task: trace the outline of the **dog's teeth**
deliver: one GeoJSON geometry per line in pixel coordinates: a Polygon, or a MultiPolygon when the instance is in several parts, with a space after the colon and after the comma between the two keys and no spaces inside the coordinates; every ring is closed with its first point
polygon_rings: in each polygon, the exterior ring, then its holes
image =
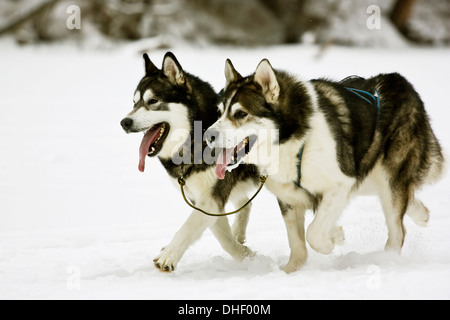
{"type": "Polygon", "coordinates": [[[165,125],[163,125],[160,130],[160,134],[159,135],[158,140],[161,138],[164,133],[165,129],[165,125]]]}

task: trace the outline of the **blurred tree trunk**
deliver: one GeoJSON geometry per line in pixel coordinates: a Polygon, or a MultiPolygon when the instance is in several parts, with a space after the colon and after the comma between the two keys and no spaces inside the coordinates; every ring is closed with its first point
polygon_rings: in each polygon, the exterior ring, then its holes
{"type": "MultiPolygon", "coordinates": [[[[34,19],[50,11],[59,0],[47,0],[37,4],[31,3],[28,8],[18,15],[14,15],[8,19],[0,26],[0,36],[9,32],[13,32],[19,28],[24,24],[29,21],[34,19]]],[[[43,27],[38,29],[39,36],[42,40],[46,40],[45,32],[43,27]]]]}
{"type": "Polygon", "coordinates": [[[303,21],[305,0],[280,0],[276,1],[270,0],[259,0],[264,6],[272,11],[277,17],[283,25],[284,29],[284,43],[298,43],[302,34],[303,34],[304,28],[303,21]]]}
{"type": "Polygon", "coordinates": [[[407,31],[407,22],[411,14],[412,8],[415,2],[415,0],[397,0],[394,5],[394,7],[392,11],[390,16],[391,20],[400,32],[406,35],[407,31]]]}

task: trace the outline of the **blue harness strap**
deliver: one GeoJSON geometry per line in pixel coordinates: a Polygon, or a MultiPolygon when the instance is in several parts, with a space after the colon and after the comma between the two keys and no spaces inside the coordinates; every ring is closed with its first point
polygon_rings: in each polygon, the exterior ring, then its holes
{"type": "Polygon", "coordinates": [[[377,109],[377,121],[381,111],[380,108],[380,98],[377,89],[375,89],[376,96],[375,96],[368,92],[360,89],[346,87],[346,89],[358,96],[360,98],[372,105],[376,105],[377,109]]]}
{"type": "MultiPolygon", "coordinates": [[[[379,117],[381,111],[381,107],[380,98],[377,89],[375,89],[376,96],[366,91],[354,88],[344,87],[348,90],[358,96],[358,97],[372,105],[376,105],[377,109],[377,122],[379,117]]],[[[298,187],[302,188],[301,183],[301,166],[303,153],[305,144],[303,144],[300,149],[299,153],[297,154],[298,162],[297,166],[298,174],[297,180],[293,183],[298,187]]]]}

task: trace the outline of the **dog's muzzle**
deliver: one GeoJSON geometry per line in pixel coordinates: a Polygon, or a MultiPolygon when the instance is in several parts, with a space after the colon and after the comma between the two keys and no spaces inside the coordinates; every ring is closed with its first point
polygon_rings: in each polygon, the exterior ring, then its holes
{"type": "Polygon", "coordinates": [[[129,118],[124,118],[120,123],[124,131],[128,133],[129,131],[130,133],[132,126],[133,128],[133,119],[129,118]]]}

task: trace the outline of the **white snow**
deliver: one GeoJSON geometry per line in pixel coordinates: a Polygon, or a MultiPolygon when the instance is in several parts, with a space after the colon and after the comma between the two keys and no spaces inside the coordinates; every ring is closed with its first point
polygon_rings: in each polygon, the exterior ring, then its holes
{"type": "MultiPolygon", "coordinates": [[[[265,190],[255,199],[248,230],[247,245],[258,253],[254,259],[241,262],[233,261],[222,249],[209,231],[187,251],[173,274],[163,274],[154,269],[152,260],[180,228],[190,211],[156,159],[147,159],[147,172],[141,173],[137,170],[140,134],[126,135],[118,123],[131,110],[135,87],[143,74],[142,43],[102,51],[76,48],[66,45],[18,48],[7,40],[1,40],[0,50],[0,299],[108,299],[112,298],[165,299],[356,299],[450,299],[450,180],[447,176],[437,184],[424,188],[419,195],[431,212],[429,227],[421,228],[405,217],[408,232],[401,256],[383,251],[387,231],[379,202],[373,197],[356,198],[345,211],[340,221],[346,233],[345,244],[326,257],[309,249],[309,260],[302,270],[288,276],[278,268],[288,261],[289,251],[285,229],[275,198],[265,190]]],[[[382,72],[400,72],[412,82],[424,100],[435,131],[445,149],[450,150],[450,105],[448,95],[449,49],[358,49],[331,47],[320,55],[318,47],[298,46],[281,46],[255,49],[215,48],[177,48],[173,50],[183,68],[211,82],[218,91],[224,84],[224,60],[229,57],[242,75],[253,72],[261,58],[268,58],[274,67],[289,70],[305,79],[320,77],[340,79],[353,74],[369,76],[382,72]]],[[[150,58],[160,67],[164,51],[151,51],[150,58]]],[[[313,213],[307,213],[307,223],[311,222],[313,213]]]]}

